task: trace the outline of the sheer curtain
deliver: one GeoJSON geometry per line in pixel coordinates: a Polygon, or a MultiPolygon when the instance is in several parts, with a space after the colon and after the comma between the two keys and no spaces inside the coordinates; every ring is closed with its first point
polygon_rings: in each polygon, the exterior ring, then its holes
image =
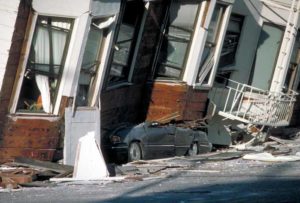
{"type": "Polygon", "coordinates": [[[61,30],[54,29],[50,27],[38,26],[37,29],[37,34],[34,42],[35,68],[36,72],[35,77],[36,83],[41,94],[43,110],[47,113],[51,113],[52,111],[51,94],[49,82],[49,77],[52,74],[59,74],[59,69],[61,65],[64,49],[67,37],[67,33],[61,30]]]}

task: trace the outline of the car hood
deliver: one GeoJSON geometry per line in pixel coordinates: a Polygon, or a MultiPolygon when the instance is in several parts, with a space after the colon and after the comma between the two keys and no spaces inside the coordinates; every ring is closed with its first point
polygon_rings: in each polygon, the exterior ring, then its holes
{"type": "Polygon", "coordinates": [[[142,124],[136,125],[128,126],[120,129],[116,131],[113,135],[116,135],[120,137],[122,142],[130,144],[129,143],[133,140],[138,140],[140,141],[145,136],[144,123],[140,123],[142,124]]]}

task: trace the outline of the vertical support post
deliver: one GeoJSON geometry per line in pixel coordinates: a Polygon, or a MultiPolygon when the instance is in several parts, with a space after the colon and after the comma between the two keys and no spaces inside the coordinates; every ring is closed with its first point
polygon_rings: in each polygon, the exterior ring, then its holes
{"type": "Polygon", "coordinates": [[[286,26],[286,27],[279,54],[271,85],[270,91],[275,92],[281,92],[285,81],[286,76],[289,66],[290,60],[292,53],[294,43],[297,35],[299,18],[300,2],[299,0],[293,0],[288,20],[286,26]]]}

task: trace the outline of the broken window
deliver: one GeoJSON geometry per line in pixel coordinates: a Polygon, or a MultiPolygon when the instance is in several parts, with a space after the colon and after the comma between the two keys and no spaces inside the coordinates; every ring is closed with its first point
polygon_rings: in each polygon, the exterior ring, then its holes
{"type": "Polygon", "coordinates": [[[243,17],[239,15],[234,14],[232,15],[231,15],[230,19],[226,33],[220,59],[219,62],[219,68],[222,68],[226,66],[231,65],[235,62],[235,57],[241,32],[242,28],[243,21],[243,17]]]}
{"type": "Polygon", "coordinates": [[[195,28],[196,18],[197,20],[199,5],[202,3],[194,3],[175,0],[171,4],[168,11],[164,30],[162,34],[162,39],[158,56],[158,60],[156,66],[156,73],[154,77],[162,79],[181,79],[183,75],[184,71],[184,67],[188,56],[188,52],[195,28]]]}
{"type": "Polygon", "coordinates": [[[109,85],[115,84],[121,82],[128,82],[130,74],[133,57],[140,25],[142,14],[144,10],[144,6],[143,2],[138,0],[134,1],[131,0],[126,2],[122,9],[121,14],[122,17],[117,26],[117,31],[118,33],[114,44],[112,53],[113,53],[110,71],[109,76],[109,85]]]}
{"type": "Polygon", "coordinates": [[[39,16],[37,19],[35,30],[33,37],[29,55],[25,71],[17,106],[17,112],[24,112],[52,113],[53,107],[55,103],[57,93],[63,69],[64,61],[67,49],[68,41],[70,37],[72,26],[72,20],[63,18],[39,16]]]}
{"type": "Polygon", "coordinates": [[[108,18],[96,19],[92,20],[87,40],[83,57],[79,79],[77,90],[76,106],[87,106],[91,104],[91,102],[95,87],[95,81],[100,63],[100,54],[102,46],[103,40],[107,31],[107,27],[109,27],[113,21],[113,17],[108,18]]]}
{"type": "Polygon", "coordinates": [[[206,41],[204,50],[202,56],[197,82],[203,85],[208,84],[211,76],[212,70],[214,66],[215,62],[215,58],[216,46],[218,42],[220,31],[224,15],[226,9],[224,5],[217,4],[214,10],[210,24],[208,30],[208,35],[206,41]]]}

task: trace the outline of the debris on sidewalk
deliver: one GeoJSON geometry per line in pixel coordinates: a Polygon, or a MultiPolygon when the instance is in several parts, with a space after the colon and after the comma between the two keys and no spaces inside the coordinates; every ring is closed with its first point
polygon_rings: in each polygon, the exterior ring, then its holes
{"type": "Polygon", "coordinates": [[[247,154],[243,156],[243,159],[250,160],[262,161],[269,162],[283,162],[296,161],[300,161],[300,152],[296,153],[295,155],[277,156],[273,156],[272,154],[265,152],[261,153],[253,154],[247,154]]]}
{"type": "Polygon", "coordinates": [[[6,163],[0,166],[0,188],[11,190],[14,189],[18,189],[24,187],[34,187],[49,186],[50,184],[48,180],[53,177],[66,177],[72,174],[73,170],[72,166],[61,165],[56,163],[35,160],[27,158],[18,157],[12,162],[6,163]]]}

